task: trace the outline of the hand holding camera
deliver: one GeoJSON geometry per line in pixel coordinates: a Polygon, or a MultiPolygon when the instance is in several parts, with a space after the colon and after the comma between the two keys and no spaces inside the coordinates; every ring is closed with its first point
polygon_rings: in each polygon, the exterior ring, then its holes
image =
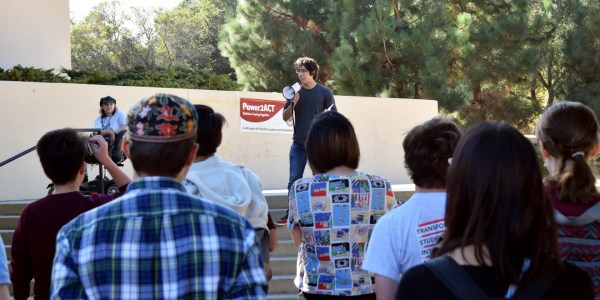
{"type": "Polygon", "coordinates": [[[89,147],[91,150],[94,157],[101,163],[105,165],[107,163],[106,162],[110,161],[110,158],[108,154],[108,144],[103,137],[99,135],[94,135],[96,136],[91,136],[88,140],[89,147]]]}

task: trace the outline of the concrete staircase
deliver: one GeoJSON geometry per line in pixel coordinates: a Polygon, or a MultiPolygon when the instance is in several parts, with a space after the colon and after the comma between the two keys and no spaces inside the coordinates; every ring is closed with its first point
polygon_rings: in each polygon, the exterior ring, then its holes
{"type": "MultiPolygon", "coordinates": [[[[9,263],[11,259],[11,245],[13,237],[13,233],[18,221],[20,215],[23,210],[31,201],[27,200],[20,201],[4,201],[0,202],[0,235],[4,243],[5,247],[6,255],[9,263]]],[[[9,286],[11,295],[12,297],[12,286],[13,285],[9,286]]],[[[33,282],[31,286],[33,289],[33,282]]],[[[34,299],[31,296],[30,299],[34,299]]],[[[10,265],[9,268],[10,271],[10,265]]]]}
{"type": "MultiPolygon", "coordinates": [[[[269,283],[269,291],[267,299],[297,299],[298,295],[298,291],[293,282],[296,272],[296,265],[297,249],[294,244],[291,237],[290,230],[285,226],[277,226],[277,232],[279,244],[276,250],[271,253],[270,262],[273,274],[273,277],[269,283]]],[[[264,193],[269,204],[269,209],[273,220],[277,220],[284,216],[288,206],[287,190],[280,190],[276,191],[265,191],[264,193]]]]}
{"type": "MultiPolygon", "coordinates": [[[[277,249],[271,253],[271,266],[273,273],[273,277],[269,284],[269,292],[267,299],[277,300],[280,299],[297,299],[298,291],[293,282],[296,272],[296,262],[297,250],[293,243],[290,233],[286,226],[277,226],[277,230],[279,245],[277,249]]],[[[31,202],[30,200],[23,200],[19,201],[4,201],[0,202],[0,235],[4,242],[8,260],[10,261],[10,246],[12,242],[13,233],[21,213],[25,206],[31,202]]],[[[267,199],[273,220],[281,218],[285,213],[288,206],[287,190],[272,190],[263,192],[267,199]]],[[[405,201],[411,196],[414,190],[414,186],[410,185],[394,185],[393,189],[397,199],[405,201]]]]}

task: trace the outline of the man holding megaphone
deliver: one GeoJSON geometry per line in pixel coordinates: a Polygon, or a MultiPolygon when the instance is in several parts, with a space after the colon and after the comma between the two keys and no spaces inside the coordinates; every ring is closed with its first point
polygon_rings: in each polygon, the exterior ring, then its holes
{"type": "MultiPolygon", "coordinates": [[[[283,120],[289,123],[290,119],[294,128],[293,141],[289,152],[290,168],[289,182],[287,186],[288,190],[296,180],[302,178],[307,162],[305,147],[305,142],[311,125],[313,120],[317,115],[326,110],[332,110],[337,111],[333,94],[328,88],[316,82],[318,76],[319,66],[315,60],[309,57],[300,57],[293,63],[300,82],[296,83],[283,89],[283,94],[286,99],[283,114],[283,120]]],[[[287,212],[284,217],[274,222],[279,225],[285,225],[287,222],[287,212]]]]}

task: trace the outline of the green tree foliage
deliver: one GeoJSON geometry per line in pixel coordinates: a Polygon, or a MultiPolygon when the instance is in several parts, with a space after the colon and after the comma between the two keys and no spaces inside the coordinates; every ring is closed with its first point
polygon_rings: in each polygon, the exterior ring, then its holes
{"type": "Polygon", "coordinates": [[[570,21],[573,25],[567,33],[563,49],[566,68],[570,73],[567,83],[567,97],[569,100],[580,101],[587,104],[595,110],[598,115],[600,112],[600,38],[600,4],[596,1],[580,1],[578,6],[574,8],[574,12],[570,21]]]}
{"type": "Polygon", "coordinates": [[[96,6],[92,10],[80,24],[72,24],[71,41],[72,67],[78,69],[90,69],[121,70],[127,67],[122,65],[122,61],[132,61],[123,57],[126,53],[122,50],[131,49],[131,47],[127,47],[125,40],[132,40],[131,33],[125,24],[128,19],[124,12],[123,8],[118,1],[114,0],[108,2],[102,2],[96,6]]]}
{"type": "Polygon", "coordinates": [[[227,59],[222,57],[218,48],[219,32],[225,22],[226,16],[234,14],[237,1],[231,0],[224,1],[206,0],[185,0],[172,10],[160,13],[155,19],[160,45],[160,53],[161,65],[170,67],[175,66],[190,67],[196,69],[206,68],[221,74],[231,73],[233,71],[230,67],[227,59]]]}
{"type": "Polygon", "coordinates": [[[568,96],[585,102],[600,95],[600,83],[596,66],[597,44],[598,2],[588,1],[517,0],[513,1],[400,0],[390,1],[377,0],[298,1],[272,0],[265,1],[239,0],[235,18],[228,22],[222,35],[220,47],[231,62],[241,83],[246,89],[276,91],[295,79],[290,63],[300,55],[314,56],[324,69],[322,80],[333,86],[338,94],[438,99],[442,111],[456,116],[466,125],[485,120],[501,120],[530,131],[537,115],[544,107],[568,96]]]}
{"type": "Polygon", "coordinates": [[[379,0],[371,1],[353,0],[336,2],[336,24],[330,22],[330,26],[340,26],[340,36],[339,45],[334,51],[332,61],[336,86],[341,93],[352,95],[358,94],[362,95],[438,99],[446,109],[459,107],[465,101],[460,95],[461,83],[455,81],[449,65],[453,60],[450,50],[454,34],[450,9],[445,1],[436,1],[435,5],[426,1],[389,1],[379,0]]]}
{"type": "Polygon", "coordinates": [[[42,69],[30,67],[25,67],[18,65],[8,70],[0,69],[0,80],[7,81],[23,81],[46,82],[66,82],[67,80],[60,76],[55,74],[52,69],[42,69]]]}
{"type": "Polygon", "coordinates": [[[262,0],[243,0],[238,2],[236,14],[225,26],[222,33],[220,47],[225,55],[229,58],[231,65],[235,70],[238,80],[246,89],[260,91],[275,91],[297,80],[294,70],[293,63],[299,56],[307,56],[315,58],[321,67],[318,77],[319,82],[325,82],[333,77],[329,59],[330,55],[334,48],[333,44],[328,40],[328,31],[326,23],[332,16],[332,7],[336,1],[321,0],[301,1],[262,0]]]}
{"type": "Polygon", "coordinates": [[[540,91],[547,94],[546,106],[550,106],[556,101],[560,99],[565,99],[566,91],[566,82],[570,75],[565,65],[564,54],[562,50],[565,46],[565,42],[566,34],[571,30],[572,26],[571,20],[574,9],[579,5],[577,1],[554,1],[547,0],[541,1],[544,17],[550,21],[551,27],[549,31],[549,38],[542,43],[542,51],[541,55],[542,65],[538,71],[537,76],[532,82],[530,93],[530,98],[537,98],[540,91]]]}
{"type": "Polygon", "coordinates": [[[218,34],[225,21],[226,16],[233,14],[236,6],[235,0],[218,1],[214,0],[184,0],[172,10],[135,8],[125,9],[119,0],[111,0],[97,4],[82,22],[73,22],[71,33],[72,63],[74,69],[85,70],[123,71],[139,67],[146,69],[171,68],[179,68],[199,70],[205,69],[220,74],[229,74],[233,72],[226,58],[221,57],[218,47],[218,34]]]}
{"type": "Polygon", "coordinates": [[[543,46],[552,35],[554,29],[543,10],[544,6],[538,1],[519,0],[513,1],[481,1],[467,2],[455,1],[451,4],[456,20],[457,39],[454,48],[456,63],[452,68],[460,72],[459,76],[469,85],[471,103],[460,110],[461,117],[467,124],[488,120],[506,121],[523,129],[531,130],[536,114],[541,111],[540,98],[530,97],[532,88],[537,86],[537,76],[543,64],[542,57],[543,46]]]}
{"type": "Polygon", "coordinates": [[[147,69],[140,67],[123,71],[97,70],[88,70],[84,71],[63,69],[62,73],[68,75],[68,78],[55,74],[52,69],[43,69],[28,67],[23,67],[19,65],[11,69],[7,70],[0,69],[0,80],[11,81],[45,82],[66,83],[93,84],[105,85],[136,86],[175,88],[204,89],[215,90],[239,90],[240,86],[226,74],[218,75],[206,70],[198,70],[179,68],[181,67],[166,69],[162,68],[152,69],[147,69]]]}
{"type": "Polygon", "coordinates": [[[178,67],[166,69],[161,68],[153,69],[146,69],[140,67],[122,72],[100,71],[66,71],[71,78],[71,82],[75,83],[92,84],[117,85],[122,86],[141,86],[154,87],[177,88],[204,89],[217,90],[240,90],[238,84],[225,74],[218,75],[206,70],[195,70],[178,67]]]}
{"type": "Polygon", "coordinates": [[[111,82],[115,84],[150,84],[159,74],[177,86],[182,75],[188,81],[195,81],[189,70],[206,74],[231,74],[230,62],[240,84],[247,90],[276,91],[297,80],[292,63],[298,56],[312,56],[322,65],[318,81],[326,83],[338,94],[389,97],[406,97],[438,100],[442,112],[455,117],[465,126],[484,120],[505,121],[531,132],[537,114],[546,106],[562,99],[582,101],[600,112],[600,42],[600,5],[598,1],[534,0],[492,1],[486,0],[459,1],[455,0],[341,0],[337,1],[315,0],[185,0],[171,11],[135,11],[129,16],[114,1],[99,4],[82,22],[73,25],[73,66],[82,70],[107,70],[86,73],[88,82],[111,82]],[[124,70],[137,70],[134,76],[125,80],[119,77],[124,70]]]}
{"type": "Polygon", "coordinates": [[[239,81],[246,89],[275,91],[295,79],[290,63],[301,54],[315,57],[324,69],[322,81],[328,80],[338,94],[390,97],[424,98],[438,100],[442,111],[455,114],[467,124],[487,119],[504,120],[525,128],[531,128],[533,117],[541,110],[546,99],[546,91],[555,91],[560,68],[556,64],[561,56],[548,54],[550,46],[559,50],[557,28],[556,17],[559,7],[548,0],[517,0],[513,1],[399,0],[393,1],[375,0],[311,1],[307,0],[289,1],[280,0],[258,1],[239,1],[235,19],[230,20],[223,33],[220,46],[236,71],[239,81]]]}
{"type": "Polygon", "coordinates": [[[220,55],[218,48],[218,33],[225,21],[226,16],[232,14],[236,6],[236,0],[217,1],[213,0],[185,0],[171,11],[156,9],[124,8],[118,0],[112,0],[99,3],[81,22],[73,22],[71,36],[73,70],[61,70],[69,79],[56,75],[53,70],[18,67],[5,71],[0,69],[0,80],[59,82],[129,86],[139,86],[225,90],[237,90],[241,88],[232,77],[228,61],[220,55]]]}

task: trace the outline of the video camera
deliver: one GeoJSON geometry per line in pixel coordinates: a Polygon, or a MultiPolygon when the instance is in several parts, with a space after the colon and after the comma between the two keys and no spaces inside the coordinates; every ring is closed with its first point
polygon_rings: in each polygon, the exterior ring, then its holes
{"type": "MultiPolygon", "coordinates": [[[[116,134],[113,142],[111,142],[109,136],[104,136],[104,138],[108,144],[108,149],[109,155],[114,162],[119,166],[123,166],[123,162],[127,159],[126,158],[122,150],[122,139],[126,131],[121,131],[116,134]]],[[[85,143],[85,152],[84,161],[89,164],[99,164],[99,161],[95,157],[92,150],[93,145],[89,143],[85,143]]]]}

